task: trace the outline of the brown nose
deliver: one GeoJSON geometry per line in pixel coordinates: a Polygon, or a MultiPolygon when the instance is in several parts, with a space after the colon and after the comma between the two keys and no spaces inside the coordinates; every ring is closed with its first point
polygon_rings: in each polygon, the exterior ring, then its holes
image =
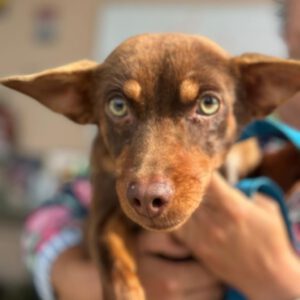
{"type": "Polygon", "coordinates": [[[143,216],[152,218],[161,215],[165,210],[170,202],[171,198],[173,194],[173,190],[171,184],[166,181],[160,181],[156,182],[151,182],[147,184],[140,182],[133,182],[128,185],[127,195],[129,202],[136,212],[143,216]]]}

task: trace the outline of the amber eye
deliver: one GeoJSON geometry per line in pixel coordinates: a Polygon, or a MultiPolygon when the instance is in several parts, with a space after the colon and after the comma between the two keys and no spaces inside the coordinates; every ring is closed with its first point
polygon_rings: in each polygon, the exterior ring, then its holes
{"type": "Polygon", "coordinates": [[[128,106],[127,101],[121,98],[115,98],[111,100],[110,100],[108,104],[108,108],[110,112],[114,117],[118,117],[120,118],[126,116],[128,113],[128,106]]]}
{"type": "Polygon", "coordinates": [[[203,115],[210,116],[217,113],[220,107],[220,100],[216,97],[212,95],[204,95],[198,99],[197,104],[197,113],[203,115]]]}

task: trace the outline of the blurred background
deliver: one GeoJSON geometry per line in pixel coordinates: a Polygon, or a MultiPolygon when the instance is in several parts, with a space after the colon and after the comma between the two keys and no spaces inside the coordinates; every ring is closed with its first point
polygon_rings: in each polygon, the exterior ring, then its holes
{"type": "MultiPolygon", "coordinates": [[[[287,55],[285,46],[280,35],[280,19],[278,15],[278,7],[273,0],[188,0],[181,1],[161,0],[33,0],[0,0],[0,76],[31,73],[84,58],[92,59],[101,62],[112,49],[127,37],[144,32],[182,32],[207,35],[233,54],[240,54],[244,52],[259,52],[283,57],[287,55]]],[[[27,299],[36,299],[22,260],[20,241],[23,221],[27,213],[44,200],[54,194],[60,184],[85,171],[88,163],[89,148],[95,129],[91,127],[81,127],[51,112],[24,96],[1,87],[0,92],[0,300],[27,299]]]]}

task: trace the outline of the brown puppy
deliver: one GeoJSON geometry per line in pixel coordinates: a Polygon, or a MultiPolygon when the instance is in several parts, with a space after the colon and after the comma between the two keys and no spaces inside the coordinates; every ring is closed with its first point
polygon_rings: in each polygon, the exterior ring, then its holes
{"type": "Polygon", "coordinates": [[[238,57],[232,57],[214,43],[203,37],[179,34],[146,34],[129,39],[123,43],[101,64],[83,61],[59,68],[28,76],[20,76],[3,79],[1,83],[28,95],[57,112],[63,114],[74,121],[83,124],[91,123],[98,125],[99,131],[94,143],[91,162],[93,197],[89,227],[89,240],[91,252],[101,265],[105,299],[145,299],[137,277],[130,241],[135,229],[131,220],[145,228],[155,230],[171,230],[183,224],[200,204],[212,172],[220,167],[230,146],[235,142],[241,128],[253,118],[266,116],[283,101],[288,99],[300,89],[300,64],[297,62],[249,54],[238,57]]]}

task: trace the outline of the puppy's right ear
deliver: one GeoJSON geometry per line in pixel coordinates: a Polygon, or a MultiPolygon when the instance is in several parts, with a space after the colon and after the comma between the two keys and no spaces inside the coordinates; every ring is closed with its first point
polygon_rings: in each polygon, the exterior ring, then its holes
{"type": "Polygon", "coordinates": [[[234,57],[232,61],[237,71],[239,82],[239,89],[243,95],[239,105],[243,107],[249,119],[263,117],[269,114],[275,109],[300,91],[300,62],[295,60],[282,59],[258,54],[245,54],[241,56],[234,57]]]}
{"type": "Polygon", "coordinates": [[[93,111],[93,106],[91,94],[94,71],[100,66],[95,62],[86,60],[82,60],[77,62],[57,68],[47,70],[36,74],[21,76],[14,76],[0,79],[0,83],[10,88],[14,89],[35,99],[55,112],[62,114],[75,122],[82,124],[95,123],[96,121],[93,111]]]}

